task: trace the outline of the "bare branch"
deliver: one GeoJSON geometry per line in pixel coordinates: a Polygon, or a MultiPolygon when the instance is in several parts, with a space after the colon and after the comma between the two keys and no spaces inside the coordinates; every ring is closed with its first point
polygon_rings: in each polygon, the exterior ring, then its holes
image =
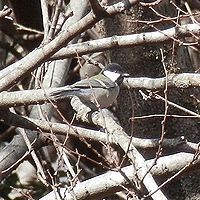
{"type": "MultiPolygon", "coordinates": [[[[85,198],[90,199],[99,198],[103,198],[111,193],[119,191],[122,189],[121,185],[129,186],[126,177],[128,177],[132,181],[134,181],[134,176],[135,170],[133,166],[129,166],[121,169],[121,171],[111,171],[106,173],[102,175],[97,176],[88,180],[78,184],[74,187],[72,192],[68,192],[65,188],[61,188],[60,191],[61,196],[66,198],[64,199],[69,200],[74,199],[74,194],[77,199],[85,198]],[[95,182],[100,183],[96,186],[95,182]]],[[[179,153],[179,154],[167,156],[159,158],[156,165],[152,168],[151,172],[154,176],[158,176],[163,175],[163,177],[169,172],[173,174],[178,171],[185,167],[187,164],[191,162],[193,158],[193,154],[185,153],[179,153]]],[[[61,197],[58,194],[59,193],[51,192],[48,194],[39,200],[53,200],[57,197],[61,197]]],[[[145,162],[149,167],[152,165],[153,159],[145,162]]],[[[198,167],[200,163],[200,158],[194,162],[198,165],[195,166],[198,167]]]]}
{"type": "Polygon", "coordinates": [[[90,2],[90,4],[92,8],[93,13],[98,17],[100,17],[102,14],[102,17],[109,17],[110,16],[108,12],[106,12],[106,11],[101,5],[98,1],[99,0],[89,0],[90,2]]]}
{"type": "MultiPolygon", "coordinates": [[[[200,86],[200,82],[199,81],[200,76],[199,74],[191,73],[184,73],[180,74],[172,74],[168,75],[168,79],[167,82],[168,88],[179,88],[184,89],[192,87],[198,87],[200,86]]],[[[130,88],[135,89],[141,89],[143,88],[153,90],[164,89],[166,81],[166,79],[165,77],[161,78],[151,78],[140,77],[136,78],[129,78],[124,81],[124,83],[123,87],[126,87],[126,83],[130,88]]]]}
{"type": "MultiPolygon", "coordinates": [[[[101,18],[94,17],[93,13],[91,12],[77,22],[61,32],[60,35],[47,44],[29,53],[26,57],[2,70],[1,69],[0,78],[0,91],[5,90],[13,85],[13,82],[18,82],[18,81],[23,79],[31,71],[32,71],[38,66],[42,63],[47,60],[47,58],[51,56],[60,49],[65,46],[74,38],[79,34],[83,32],[89,28],[101,19],[101,18]]],[[[110,15],[115,15],[120,10],[111,10],[110,12],[108,8],[107,11],[110,15]]]]}
{"type": "MultiPolygon", "coordinates": [[[[49,122],[42,120],[35,119],[27,117],[24,117],[13,113],[4,111],[4,115],[2,112],[1,115],[1,121],[8,125],[11,125],[23,128],[37,131],[38,129],[44,132],[50,132],[52,131],[57,134],[66,135],[68,134],[76,137],[83,138],[84,138],[97,141],[108,142],[112,144],[117,144],[117,143],[111,134],[108,138],[106,133],[99,131],[92,130],[76,126],[73,126],[66,124],[57,123],[49,122]]],[[[187,142],[184,137],[179,137],[181,138],[171,139],[164,139],[163,142],[162,147],[170,150],[170,152],[171,152],[173,148],[175,151],[184,151],[193,153],[195,152],[197,147],[196,144],[187,142]]],[[[158,147],[159,143],[159,139],[143,139],[134,137],[130,137],[133,144],[136,148],[145,149],[155,149],[158,147]]]]}
{"type": "Polygon", "coordinates": [[[177,40],[177,38],[183,38],[191,35],[191,33],[198,35],[200,34],[199,30],[200,26],[197,24],[186,24],[188,25],[183,25],[179,27],[175,27],[160,31],[149,32],[129,35],[118,36],[116,35],[111,37],[95,40],[84,42],[77,44],[69,45],[65,48],[60,49],[60,50],[50,57],[50,60],[57,59],[61,59],[75,56],[78,52],[79,56],[84,54],[103,51],[110,49],[115,49],[124,47],[129,47],[139,45],[152,44],[159,43],[164,43],[175,40],[179,42],[179,44],[184,45],[184,43],[180,41],[182,40],[177,40]]]}
{"type": "MultiPolygon", "coordinates": [[[[141,179],[143,183],[149,192],[157,189],[157,185],[152,176],[150,173],[146,174],[148,170],[147,166],[146,166],[144,158],[142,156],[130,141],[130,139],[128,135],[123,131],[122,127],[117,124],[112,118],[105,114],[104,113],[102,117],[102,113],[95,112],[91,117],[91,121],[89,116],[88,118],[86,113],[80,116],[82,121],[89,122],[94,124],[98,126],[104,127],[110,135],[111,134],[114,139],[117,143],[124,151],[125,152],[127,152],[127,155],[131,161],[137,173],[137,177],[138,177],[141,182],[141,179]]],[[[73,97],[71,101],[71,103],[75,111],[76,109],[77,113],[84,112],[85,108],[85,104],[80,106],[80,101],[77,97],[73,97]]],[[[166,198],[163,193],[159,190],[156,193],[151,196],[154,199],[166,199],[166,198]]]]}
{"type": "MultiPolygon", "coordinates": [[[[46,102],[49,100],[48,94],[56,91],[62,89],[62,87],[58,87],[60,88],[54,88],[31,90],[22,91],[8,92],[4,92],[0,93],[0,107],[4,108],[9,107],[24,105],[36,104],[46,102]]],[[[148,89],[153,90],[164,89],[166,81],[166,77],[160,78],[152,78],[141,77],[137,78],[126,78],[122,86],[122,89],[128,89],[126,88],[133,89],[148,89]]],[[[168,75],[168,81],[167,79],[168,88],[179,88],[184,89],[192,87],[199,87],[200,85],[200,74],[190,73],[183,73],[181,74],[174,74],[168,75]]],[[[70,97],[64,96],[56,100],[62,101],[70,97]]]]}

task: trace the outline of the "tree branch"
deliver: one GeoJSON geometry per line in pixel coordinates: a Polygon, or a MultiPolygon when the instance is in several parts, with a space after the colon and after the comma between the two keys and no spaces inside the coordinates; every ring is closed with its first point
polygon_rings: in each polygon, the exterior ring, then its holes
{"type": "Polygon", "coordinates": [[[114,49],[121,48],[129,47],[133,46],[149,44],[164,43],[175,40],[177,41],[177,38],[183,38],[189,36],[191,36],[191,33],[198,35],[200,34],[199,28],[200,30],[200,28],[199,24],[187,24],[179,27],[175,27],[164,30],[158,31],[135,34],[119,36],[116,35],[111,37],[94,40],[80,43],[71,45],[69,45],[66,47],[61,49],[49,58],[51,60],[57,59],[61,59],[76,56],[78,52],[78,56],[90,53],[97,52],[114,49]]]}
{"type": "MultiPolygon", "coordinates": [[[[1,92],[0,95],[0,108],[3,108],[23,105],[37,104],[40,103],[48,102],[49,97],[48,94],[54,92],[59,89],[59,90],[63,88],[61,87],[57,88],[52,88],[32,90],[19,91],[11,92],[1,92]]],[[[146,89],[155,90],[164,89],[166,81],[166,77],[160,78],[154,78],[141,77],[137,78],[126,78],[123,83],[121,87],[123,89],[146,89]]],[[[190,73],[183,73],[181,74],[172,74],[168,76],[168,88],[179,88],[184,89],[192,87],[199,87],[200,85],[200,74],[190,73]]],[[[63,96],[58,99],[60,101],[65,101],[65,99],[70,97],[63,96]]]]}
{"type": "MultiPolygon", "coordinates": [[[[100,141],[105,143],[108,142],[112,144],[117,144],[117,142],[114,137],[113,138],[111,134],[108,138],[106,133],[101,131],[97,131],[89,129],[71,125],[52,122],[50,122],[42,120],[25,117],[10,112],[2,111],[0,120],[5,124],[32,130],[38,131],[39,128],[41,131],[50,133],[52,131],[57,134],[66,135],[68,134],[75,137],[83,138],[96,141],[100,141]]],[[[186,152],[193,153],[197,151],[197,144],[188,142],[184,137],[177,137],[179,138],[172,139],[168,139],[164,138],[162,145],[163,149],[167,149],[164,151],[166,152],[170,151],[171,154],[174,150],[176,152],[181,151],[186,152]]],[[[135,147],[141,149],[157,149],[157,148],[159,144],[159,138],[152,139],[148,139],[132,137],[128,139],[130,139],[135,147]]]]}
{"type": "MultiPolygon", "coordinates": [[[[145,160],[135,147],[130,140],[129,136],[123,131],[122,127],[117,124],[112,118],[105,114],[101,112],[96,112],[89,116],[88,117],[87,113],[81,115],[80,117],[82,121],[91,123],[91,122],[96,125],[102,127],[107,131],[108,137],[111,135],[120,147],[126,152],[128,157],[131,161],[136,173],[137,173],[137,178],[141,181],[142,181],[146,188],[149,192],[152,191],[156,190],[158,186],[152,177],[151,173],[147,173],[148,169],[145,163],[145,160]]],[[[71,101],[72,106],[77,112],[78,113],[83,113],[83,111],[87,109],[83,103],[80,107],[80,101],[77,97],[73,97],[71,101]]],[[[154,199],[166,199],[166,198],[163,193],[159,190],[151,196],[154,199]]]]}
{"type": "MultiPolygon", "coordinates": [[[[114,193],[123,189],[121,186],[128,186],[130,182],[129,181],[134,181],[134,176],[135,170],[133,166],[123,167],[120,171],[110,171],[104,174],[95,177],[78,184],[70,191],[65,188],[60,188],[59,193],[51,192],[39,200],[55,200],[56,196],[60,198],[59,194],[66,200],[70,200],[75,198],[78,199],[89,199],[102,198],[114,193]],[[94,184],[94,183],[98,182],[98,185],[94,184]],[[129,180],[127,182],[127,177],[129,180]]],[[[185,153],[178,153],[180,154],[167,156],[159,158],[156,165],[151,169],[151,173],[155,176],[159,176],[165,172],[168,174],[169,170],[173,174],[178,171],[185,167],[187,164],[191,162],[193,158],[193,154],[185,153]]],[[[145,161],[149,168],[155,160],[145,161]]],[[[200,158],[196,162],[198,167],[200,163],[200,158]]]]}
{"type": "MultiPolygon", "coordinates": [[[[0,91],[5,90],[12,86],[13,82],[17,82],[21,80],[25,77],[38,66],[42,64],[44,62],[51,56],[63,47],[64,47],[74,38],[79,34],[90,28],[97,22],[102,19],[94,16],[95,15],[91,12],[86,15],[86,16],[82,18],[77,22],[61,32],[61,33],[50,42],[49,43],[38,48],[31,52],[22,59],[15,63],[9,66],[2,70],[1,69],[0,78],[0,91]]],[[[107,9],[107,11],[110,15],[114,15],[122,11],[118,10],[111,10],[107,9]]],[[[133,2],[137,4],[137,1],[133,2]]],[[[125,4],[124,2],[124,6],[125,8],[125,4]]]]}

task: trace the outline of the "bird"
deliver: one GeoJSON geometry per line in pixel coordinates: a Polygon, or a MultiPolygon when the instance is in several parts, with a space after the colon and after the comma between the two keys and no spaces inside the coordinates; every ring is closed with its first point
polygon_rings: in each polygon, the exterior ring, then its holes
{"type": "Polygon", "coordinates": [[[124,77],[129,77],[129,74],[123,72],[123,69],[119,64],[115,63],[109,63],[99,74],[92,76],[92,77],[81,80],[71,85],[63,86],[65,87],[60,87],[53,91],[49,93],[49,95],[52,99],[57,100],[65,99],[66,97],[70,97],[77,96],[83,104],[90,108],[92,110],[97,110],[100,108],[106,108],[110,106],[116,99],[119,93],[119,87],[120,85],[123,81],[124,77]]]}

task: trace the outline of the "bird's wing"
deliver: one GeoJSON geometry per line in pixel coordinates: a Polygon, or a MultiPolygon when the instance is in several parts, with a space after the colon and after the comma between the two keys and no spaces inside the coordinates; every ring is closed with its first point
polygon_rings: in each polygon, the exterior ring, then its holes
{"type": "Polygon", "coordinates": [[[114,87],[116,87],[116,84],[115,83],[111,81],[106,77],[101,74],[94,76],[88,79],[86,79],[79,81],[71,86],[71,88],[92,88],[90,87],[95,88],[102,88],[106,89],[114,87]]]}
{"type": "Polygon", "coordinates": [[[50,93],[49,95],[55,99],[58,98],[62,97],[64,98],[67,96],[74,96],[72,95],[78,96],[82,95],[85,92],[91,91],[91,88],[109,89],[117,86],[115,82],[110,81],[110,79],[100,74],[97,75],[92,77],[88,79],[84,79],[73,84],[73,85],[61,87],[56,89],[55,91],[50,93]]]}

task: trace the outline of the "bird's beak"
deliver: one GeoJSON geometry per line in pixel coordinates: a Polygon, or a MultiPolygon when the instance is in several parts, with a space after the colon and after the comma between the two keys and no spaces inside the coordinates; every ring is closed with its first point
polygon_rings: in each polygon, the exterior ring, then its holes
{"type": "Polygon", "coordinates": [[[130,77],[130,74],[128,73],[123,73],[122,76],[125,77],[130,77]]]}

